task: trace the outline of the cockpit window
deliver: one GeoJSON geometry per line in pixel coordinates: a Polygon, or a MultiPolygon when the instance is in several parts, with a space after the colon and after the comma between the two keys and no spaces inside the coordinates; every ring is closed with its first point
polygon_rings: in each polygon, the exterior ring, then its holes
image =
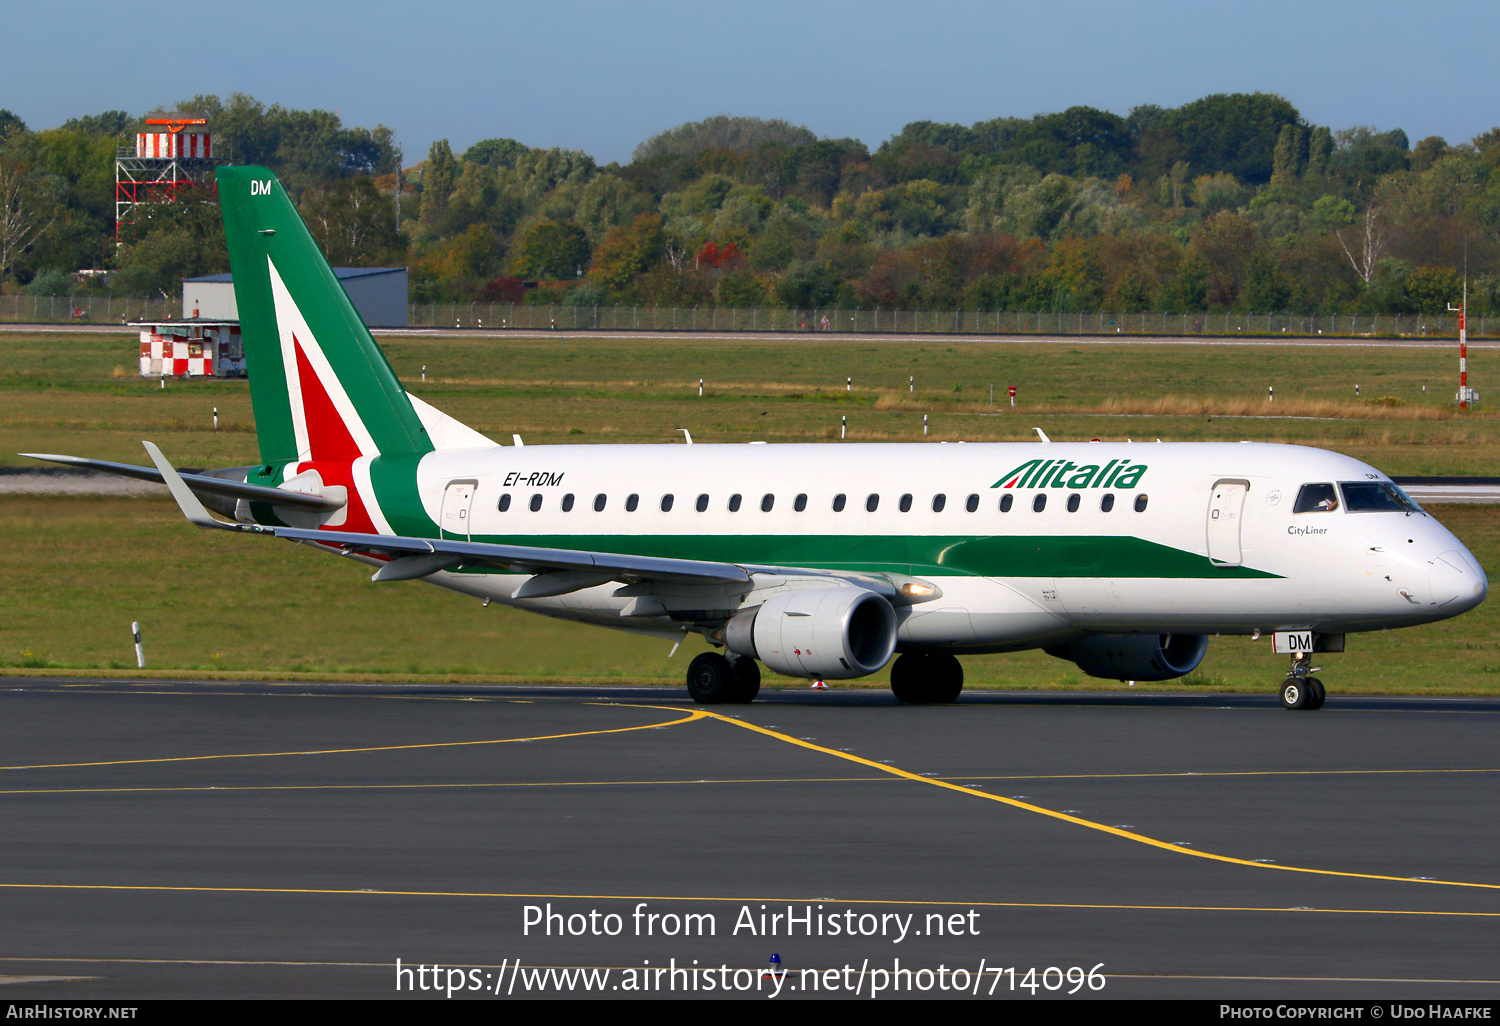
{"type": "Polygon", "coordinates": [[[1346,507],[1350,512],[1378,511],[1407,513],[1420,511],[1420,507],[1395,484],[1385,481],[1367,481],[1363,482],[1341,482],[1340,487],[1343,493],[1346,507]]]}
{"type": "Polygon", "coordinates": [[[1324,512],[1336,510],[1340,504],[1334,485],[1330,483],[1304,484],[1300,490],[1294,508],[1293,513],[1324,512]]]}

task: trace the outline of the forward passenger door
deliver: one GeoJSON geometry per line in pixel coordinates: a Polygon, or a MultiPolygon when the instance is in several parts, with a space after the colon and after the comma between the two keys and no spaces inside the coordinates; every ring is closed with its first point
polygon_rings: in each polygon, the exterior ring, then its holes
{"type": "Polygon", "coordinates": [[[1210,560],[1218,566],[1239,566],[1243,560],[1241,529],[1243,508],[1250,484],[1245,480],[1226,479],[1218,481],[1213,487],[1207,515],[1207,547],[1210,560]]]}

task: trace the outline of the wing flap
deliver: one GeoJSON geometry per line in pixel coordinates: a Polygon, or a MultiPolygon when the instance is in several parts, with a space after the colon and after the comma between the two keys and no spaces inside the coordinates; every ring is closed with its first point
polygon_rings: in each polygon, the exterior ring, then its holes
{"type": "Polygon", "coordinates": [[[488,567],[507,572],[535,574],[552,571],[583,571],[601,575],[608,579],[637,579],[690,584],[749,583],[751,575],[741,566],[725,563],[529,546],[306,529],[277,527],[266,532],[283,538],[320,544],[355,553],[385,556],[393,560],[416,556],[444,557],[431,560],[432,573],[445,566],[488,567]]]}

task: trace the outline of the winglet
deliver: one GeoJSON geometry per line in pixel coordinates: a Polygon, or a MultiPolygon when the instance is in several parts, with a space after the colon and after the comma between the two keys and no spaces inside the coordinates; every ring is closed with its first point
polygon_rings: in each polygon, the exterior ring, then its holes
{"type": "Polygon", "coordinates": [[[155,444],[143,440],[142,444],[153,462],[162,475],[164,482],[187,519],[197,527],[240,530],[242,525],[233,525],[214,519],[155,444]]]}

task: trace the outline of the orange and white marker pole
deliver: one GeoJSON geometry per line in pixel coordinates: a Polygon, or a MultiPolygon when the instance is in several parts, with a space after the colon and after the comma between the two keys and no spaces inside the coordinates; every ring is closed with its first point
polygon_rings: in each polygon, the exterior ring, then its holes
{"type": "Polygon", "coordinates": [[[1468,406],[1468,392],[1466,382],[1467,373],[1466,364],[1466,295],[1464,302],[1460,305],[1459,314],[1460,358],[1460,408],[1465,410],[1468,406]]]}
{"type": "Polygon", "coordinates": [[[1458,396],[1460,409],[1467,409],[1469,405],[1469,394],[1467,388],[1467,357],[1466,318],[1467,290],[1465,281],[1464,295],[1460,305],[1456,308],[1449,304],[1449,311],[1455,310],[1459,315],[1460,367],[1460,387],[1458,396]]]}

